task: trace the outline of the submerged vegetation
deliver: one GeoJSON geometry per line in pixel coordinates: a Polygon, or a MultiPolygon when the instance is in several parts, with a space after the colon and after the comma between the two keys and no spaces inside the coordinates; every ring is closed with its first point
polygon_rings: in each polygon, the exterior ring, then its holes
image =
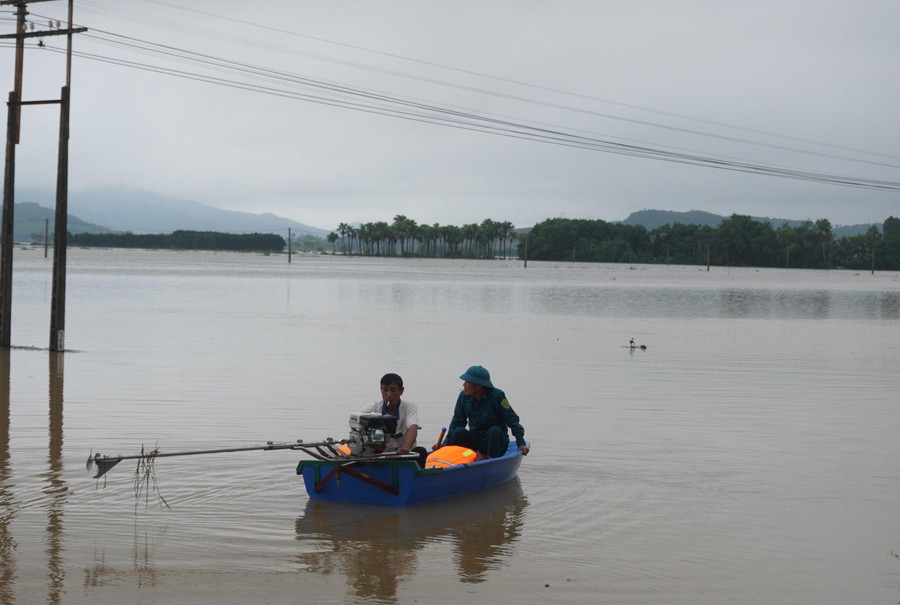
{"type": "Polygon", "coordinates": [[[849,237],[834,238],[831,223],[826,219],[805,222],[796,228],[786,224],[776,228],[769,223],[756,221],[747,216],[733,215],[715,228],[703,225],[668,224],[649,231],[644,227],[609,223],[599,220],[550,219],[536,225],[518,247],[519,255],[527,259],[582,262],[635,263],[803,268],[828,268],[900,270],[900,219],[892,217],[885,220],[882,231],[873,225],[866,233],[849,237]]]}
{"type": "Polygon", "coordinates": [[[796,226],[785,223],[777,227],[736,213],[716,226],[673,223],[650,230],[642,226],[583,219],[551,218],[537,224],[528,233],[520,233],[509,223],[486,219],[481,224],[453,225],[420,225],[403,215],[396,215],[392,224],[384,222],[368,223],[355,227],[343,223],[327,237],[333,253],[379,256],[506,258],[514,254],[520,259],[555,261],[775,267],[798,268],[830,268],[900,270],[900,218],[888,217],[881,230],[875,225],[859,235],[836,237],[829,220],[806,221],[796,226]]]}
{"type": "Polygon", "coordinates": [[[362,224],[357,228],[342,222],[336,232],[329,233],[328,240],[332,247],[332,252],[336,253],[339,247],[341,253],[371,256],[407,256],[424,257],[507,258],[515,252],[513,247],[517,234],[511,222],[498,222],[487,218],[479,224],[466,224],[461,227],[452,225],[421,225],[403,215],[395,215],[392,225],[383,221],[362,224]]]}
{"type": "MultiPolygon", "coordinates": [[[[290,249],[349,255],[446,258],[511,258],[551,261],[772,267],[819,269],[900,270],[900,218],[890,217],[884,221],[882,230],[876,225],[857,235],[836,237],[828,219],[778,226],[735,213],[716,226],[674,223],[655,228],[596,220],[556,218],[543,221],[529,230],[514,228],[512,223],[486,219],[479,224],[453,225],[420,225],[403,215],[396,215],[392,223],[382,221],[354,226],[343,223],[325,239],[307,235],[294,237],[290,249]]],[[[288,243],[279,235],[262,233],[242,234],[196,231],[176,231],[170,234],[96,233],[68,234],[69,244],[75,246],[285,252],[288,243]]]]}
{"type": "Polygon", "coordinates": [[[282,252],[286,247],[286,242],[281,236],[267,233],[236,234],[206,231],[195,231],[181,230],[168,234],[99,233],[67,234],[68,244],[74,246],[97,247],[136,248],[165,249],[272,252],[282,252]]]}

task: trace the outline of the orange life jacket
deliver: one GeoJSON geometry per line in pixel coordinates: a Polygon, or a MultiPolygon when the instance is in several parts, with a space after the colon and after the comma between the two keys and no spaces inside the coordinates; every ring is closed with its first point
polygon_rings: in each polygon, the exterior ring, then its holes
{"type": "Polygon", "coordinates": [[[444,468],[473,462],[484,459],[484,456],[472,449],[461,446],[444,446],[429,454],[426,461],[425,468],[444,468]]]}

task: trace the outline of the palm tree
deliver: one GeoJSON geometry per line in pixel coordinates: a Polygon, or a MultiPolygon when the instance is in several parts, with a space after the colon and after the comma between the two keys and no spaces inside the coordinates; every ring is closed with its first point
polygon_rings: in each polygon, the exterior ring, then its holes
{"type": "MultiPolygon", "coordinates": [[[[435,222],[432,226],[433,231],[432,240],[432,252],[433,256],[438,257],[438,241],[443,239],[443,227],[441,227],[439,223],[435,222]]],[[[442,248],[446,248],[443,245],[442,248]]]]}
{"type": "Polygon", "coordinates": [[[509,250],[513,241],[515,240],[517,236],[512,223],[508,221],[500,222],[500,236],[502,239],[502,251],[504,259],[509,258],[509,250]]]}
{"type": "Polygon", "coordinates": [[[453,225],[441,226],[441,234],[448,249],[448,255],[453,256],[460,256],[459,245],[464,239],[461,227],[453,225]]]}
{"type": "Polygon", "coordinates": [[[400,250],[401,256],[406,256],[406,245],[413,236],[415,232],[416,222],[403,215],[396,215],[392,226],[394,235],[400,243],[400,250]]]}
{"type": "Polygon", "coordinates": [[[881,232],[876,225],[870,226],[865,235],[865,241],[870,252],[871,256],[871,272],[874,274],[876,262],[876,248],[878,248],[883,237],[881,232]]]}
{"type": "Polygon", "coordinates": [[[384,246],[384,253],[387,254],[389,253],[387,249],[391,236],[390,232],[391,230],[390,226],[384,221],[379,221],[373,224],[373,235],[376,242],[376,254],[380,256],[382,253],[382,246],[384,246]]]}
{"type": "Polygon", "coordinates": [[[827,262],[826,243],[830,243],[832,238],[832,225],[828,219],[820,219],[815,222],[814,233],[815,237],[820,242],[822,249],[823,263],[827,268],[827,262]]]}
{"type": "Polygon", "coordinates": [[[430,225],[424,224],[418,226],[414,237],[420,242],[420,256],[434,256],[434,253],[431,247],[434,241],[435,235],[435,228],[430,225]]]}
{"type": "Polygon", "coordinates": [[[345,239],[347,235],[349,227],[350,226],[343,222],[338,225],[338,232],[340,235],[342,246],[342,253],[345,254],[347,253],[345,239]]]}
{"type": "Polygon", "coordinates": [[[477,237],[479,229],[477,224],[464,224],[461,229],[461,234],[463,246],[462,256],[471,257],[473,256],[474,243],[477,237]]]}
{"type": "MultiPolygon", "coordinates": [[[[354,239],[358,239],[358,234],[359,232],[357,228],[348,225],[348,240],[349,244],[350,254],[353,254],[354,248],[354,239]]],[[[359,250],[358,240],[356,249],[359,250]]]]}
{"type": "Polygon", "coordinates": [[[359,254],[364,255],[369,255],[368,246],[370,223],[361,223],[357,229],[357,235],[359,250],[359,254]]]}
{"type": "Polygon", "coordinates": [[[499,239],[499,228],[500,224],[488,218],[483,220],[480,226],[478,239],[483,247],[479,252],[479,256],[490,258],[494,257],[494,249],[496,240],[499,239]]]}

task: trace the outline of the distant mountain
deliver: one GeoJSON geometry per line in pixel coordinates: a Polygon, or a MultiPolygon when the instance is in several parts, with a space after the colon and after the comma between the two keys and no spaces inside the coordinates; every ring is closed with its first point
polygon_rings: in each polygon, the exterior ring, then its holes
{"type": "Polygon", "coordinates": [[[627,225],[642,225],[649,230],[655,229],[664,225],[678,223],[688,225],[704,225],[716,228],[726,217],[707,212],[694,210],[686,212],[682,212],[658,210],[642,210],[631,214],[621,223],[627,225]]]}
{"type": "MultiPolygon", "coordinates": [[[[104,226],[113,231],[129,232],[137,234],[168,233],[178,230],[214,231],[228,233],[275,233],[286,236],[288,227],[294,236],[309,235],[326,237],[330,231],[306,225],[269,213],[251,213],[218,209],[189,200],[165,196],[150,192],[115,189],[96,189],[69,193],[68,210],[82,221],[104,226]]],[[[49,190],[25,189],[16,192],[17,200],[34,203],[49,208],[55,208],[55,193],[49,190]]],[[[83,231],[75,231],[70,218],[69,231],[74,233],[83,231]]]]}
{"type": "MultiPolygon", "coordinates": [[[[667,224],[704,225],[715,228],[719,226],[727,217],[697,210],[684,212],[657,210],[642,210],[629,215],[622,223],[628,225],[642,225],[649,230],[655,229],[667,224]]],[[[874,225],[881,231],[883,224],[873,223],[875,224],[839,225],[833,225],[833,234],[838,237],[850,237],[867,232],[870,227],[874,225]]],[[[776,229],[785,224],[795,228],[803,224],[804,220],[785,219],[764,217],[751,217],[752,220],[769,223],[776,229]]]]}
{"type": "MultiPolygon", "coordinates": [[[[49,233],[51,238],[54,231],[55,211],[32,202],[15,203],[14,214],[14,234],[13,241],[18,242],[44,242],[45,234],[49,233]]],[[[104,233],[112,231],[105,227],[86,222],[75,216],[68,214],[68,231],[72,233],[104,233]]]]}

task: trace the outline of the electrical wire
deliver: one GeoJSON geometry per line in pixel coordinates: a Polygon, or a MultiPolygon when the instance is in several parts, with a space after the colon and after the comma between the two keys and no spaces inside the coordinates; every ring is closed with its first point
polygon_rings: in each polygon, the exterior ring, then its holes
{"type": "MultiPolygon", "coordinates": [[[[228,78],[224,78],[80,51],[72,52],[76,57],[210,84],[385,116],[567,147],[785,178],[889,191],[900,191],[900,182],[855,177],[764,163],[660,146],[618,142],[611,137],[586,136],[551,125],[539,126],[511,118],[434,104],[261,67],[100,30],[94,29],[82,37],[95,43],[166,60],[194,65],[213,71],[238,74],[242,77],[301,88],[304,92],[228,78]]],[[[885,167],[896,168],[900,166],[752,141],[615,116],[483,89],[456,85],[429,78],[410,76],[427,82],[442,84],[498,97],[685,133],[788,151],[885,167]]],[[[119,9],[119,13],[143,19],[140,13],[119,9]]],[[[65,52],[50,45],[43,45],[50,52],[65,52]]]]}
{"type": "MultiPolygon", "coordinates": [[[[253,46],[276,50],[345,66],[491,96],[653,128],[790,152],[893,168],[900,168],[897,164],[878,162],[764,142],[632,118],[514,95],[472,86],[467,86],[441,80],[305,52],[263,42],[255,38],[242,37],[196,26],[189,26],[182,22],[144,14],[137,11],[110,7],[95,2],[83,1],[80,7],[101,14],[107,14],[119,17],[126,15],[131,20],[144,24],[151,24],[171,30],[247,46],[253,46]]],[[[495,81],[602,103],[764,136],[850,152],[899,160],[900,156],[881,153],[754,129],[628,104],[481,73],[335,41],[241,19],[237,19],[210,12],[157,0],[143,0],[144,2],[259,29],[268,33],[275,32],[396,59],[495,81]]]]}
{"type": "MultiPolygon", "coordinates": [[[[267,32],[275,32],[336,46],[378,55],[407,62],[478,77],[492,81],[508,83],[535,90],[539,90],[606,104],[709,125],[829,148],[896,159],[900,159],[900,156],[875,152],[757,129],[753,129],[677,113],[653,109],[633,104],[624,103],[598,97],[488,74],[373,49],[357,45],[330,40],[264,24],[256,23],[243,18],[238,19],[178,4],[156,0],[142,0],[147,3],[178,10],[258,29],[267,32]]],[[[410,77],[429,82],[458,87],[443,81],[423,78],[403,73],[304,53],[299,53],[315,58],[404,77],[410,77]]],[[[258,40],[243,38],[241,43],[254,43],[259,44],[258,40]]],[[[612,119],[625,119],[618,116],[599,114],[612,119]]],[[[717,136],[707,133],[688,131],[706,136],[717,136]]],[[[487,94],[496,94],[482,89],[474,89],[487,94]]],[[[646,123],[650,125],[665,128],[665,125],[646,123]]],[[[537,102],[529,99],[518,99],[530,102],[537,102]]],[[[576,110],[562,105],[557,107],[576,110]]]]}
{"type": "MultiPolygon", "coordinates": [[[[517,122],[470,113],[336,85],[309,80],[304,84],[331,92],[365,100],[364,102],[281,89],[135,62],[81,52],[72,52],[75,56],[211,84],[386,116],[562,146],[734,171],[785,178],[887,191],[900,191],[900,183],[885,180],[869,179],[722,158],[671,151],[578,135],[557,129],[541,128],[517,122]]],[[[61,53],[65,51],[47,46],[48,50],[61,53]]]]}

